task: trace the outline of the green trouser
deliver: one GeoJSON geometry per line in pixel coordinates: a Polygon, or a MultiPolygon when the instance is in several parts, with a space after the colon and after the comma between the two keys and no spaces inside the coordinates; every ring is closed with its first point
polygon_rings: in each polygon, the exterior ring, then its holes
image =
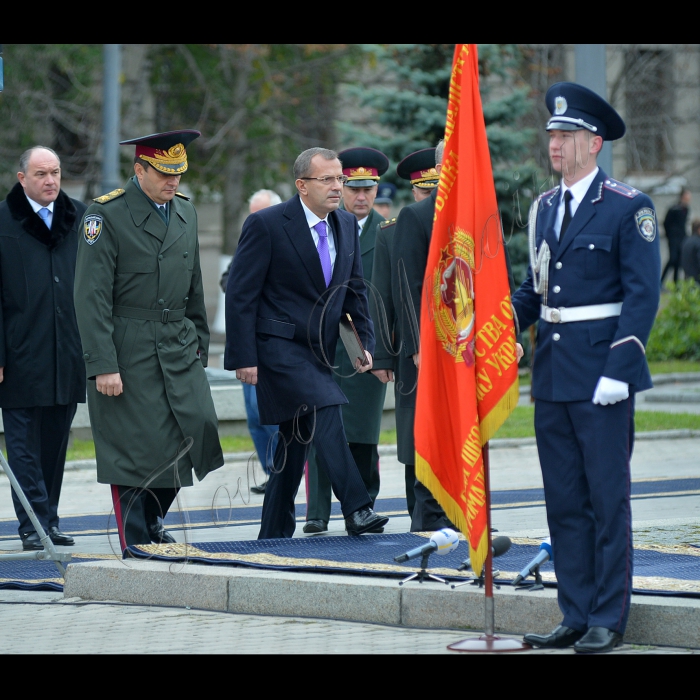
{"type": "MultiPolygon", "coordinates": [[[[331,506],[331,484],[325,470],[318,468],[314,447],[309,451],[307,478],[307,520],[320,520],[328,524],[330,518],[331,506]]],[[[373,507],[379,491],[380,484],[379,471],[379,458],[377,445],[361,443],[349,443],[349,447],[372,502],[373,507]]]]}

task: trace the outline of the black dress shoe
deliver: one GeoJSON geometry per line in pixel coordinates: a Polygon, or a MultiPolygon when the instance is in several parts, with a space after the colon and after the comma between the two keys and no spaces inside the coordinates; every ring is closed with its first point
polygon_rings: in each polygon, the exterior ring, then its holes
{"type": "Polygon", "coordinates": [[[24,533],[20,535],[22,542],[23,551],[42,550],[45,548],[44,547],[37,532],[31,532],[29,533],[24,533]]]}
{"type": "Polygon", "coordinates": [[[574,644],[575,651],[579,653],[604,653],[609,652],[623,643],[623,635],[605,628],[592,626],[581,639],[574,644]]]}
{"type": "Polygon", "coordinates": [[[75,545],[74,538],[65,534],[60,532],[58,528],[54,526],[55,527],[50,527],[48,533],[51,540],[54,545],[71,546],[75,545]]]}
{"type": "Polygon", "coordinates": [[[250,489],[252,493],[259,494],[264,494],[265,492],[268,481],[266,479],[266,481],[259,485],[254,486],[250,489]]]}
{"type": "Polygon", "coordinates": [[[345,518],[346,529],[349,535],[359,535],[370,531],[376,528],[385,526],[388,522],[389,518],[385,516],[381,516],[377,514],[369,507],[365,507],[356,511],[349,516],[345,518]]]}
{"type": "Polygon", "coordinates": [[[166,530],[164,528],[160,520],[157,520],[148,524],[148,531],[152,542],[156,544],[172,544],[176,543],[175,538],[166,530]]]}
{"type": "Polygon", "coordinates": [[[315,533],[320,533],[328,531],[327,523],[320,519],[313,519],[306,522],[303,528],[303,532],[308,534],[315,533]]]}
{"type": "Polygon", "coordinates": [[[572,645],[584,636],[584,633],[559,624],[549,635],[527,634],[522,638],[524,642],[538,648],[565,648],[572,645]]]}

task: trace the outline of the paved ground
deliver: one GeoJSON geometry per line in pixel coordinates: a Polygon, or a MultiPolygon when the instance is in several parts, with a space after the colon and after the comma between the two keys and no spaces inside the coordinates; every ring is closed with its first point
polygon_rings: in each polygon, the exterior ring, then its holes
{"type": "MultiPolygon", "coordinates": [[[[263,617],[180,609],[104,604],[87,604],[64,601],[61,594],[0,591],[0,626],[3,631],[3,650],[16,652],[111,653],[191,652],[280,653],[445,653],[447,644],[466,637],[465,632],[408,629],[322,620],[263,617]]],[[[666,543],[683,542],[700,545],[700,494],[633,500],[634,530],[637,541],[666,543]]],[[[181,494],[182,507],[211,509],[213,520],[224,517],[229,504],[262,504],[262,497],[250,493],[249,485],[263,477],[257,465],[235,460],[181,494]]],[[[633,479],[662,479],[699,476],[700,438],[638,440],[632,462],[633,479]]],[[[542,482],[535,445],[491,449],[492,486],[495,490],[540,487],[542,482]]],[[[112,506],[108,488],[97,483],[92,469],[67,470],[62,498],[61,514],[102,513],[107,520],[112,506]]],[[[493,524],[502,535],[540,537],[547,535],[544,507],[494,509],[493,524]]],[[[255,524],[247,526],[201,529],[187,533],[175,530],[177,540],[200,541],[254,539],[259,527],[255,524]]],[[[391,453],[381,458],[382,490],[379,497],[403,496],[403,468],[391,453]]],[[[107,554],[116,550],[116,537],[82,536],[66,551],[107,554]]],[[[11,518],[13,513],[8,480],[0,475],[0,518],[11,518]]],[[[683,653],[683,649],[638,648],[626,644],[619,653],[683,653]]],[[[386,532],[408,532],[408,517],[393,517],[386,532]]],[[[343,521],[332,521],[329,534],[343,535],[343,521]]],[[[2,542],[2,550],[20,550],[19,540],[2,542]]],[[[297,536],[305,536],[298,525],[297,536]]],[[[298,498],[303,501],[303,485],[298,498]]]]}
{"type": "MultiPolygon", "coordinates": [[[[463,639],[479,637],[462,631],[408,629],[388,626],[313,619],[252,616],[184,609],[63,601],[61,594],[0,591],[0,624],[3,630],[3,649],[4,653],[129,654],[159,653],[314,654],[447,654],[447,645],[463,639]]],[[[698,650],[663,647],[625,645],[614,653],[633,654],[699,654],[698,650]]],[[[573,654],[572,650],[554,651],[539,650],[531,653],[573,654]]]]}

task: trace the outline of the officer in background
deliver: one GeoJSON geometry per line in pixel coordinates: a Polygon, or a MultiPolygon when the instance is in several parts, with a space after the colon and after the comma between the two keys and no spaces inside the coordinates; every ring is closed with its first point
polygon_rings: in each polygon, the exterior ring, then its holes
{"type": "MultiPolygon", "coordinates": [[[[342,416],[349,447],[374,506],[380,488],[378,444],[386,387],[369,373],[358,373],[353,366],[340,339],[336,348],[334,378],[350,403],[342,405],[342,416]]],[[[360,246],[364,281],[371,281],[377,226],[383,219],[373,208],[380,177],[388,170],[389,162],[383,152],[370,148],[359,147],[344,150],[338,154],[344,175],[348,178],[343,188],[343,208],[357,217],[360,233],[360,246]]],[[[314,450],[309,455],[307,470],[307,521],[303,529],[305,533],[326,532],[331,510],[331,485],[325,471],[318,468],[314,450]]],[[[377,303],[370,290],[368,296],[369,309],[375,328],[378,328],[377,303]]],[[[384,527],[378,527],[369,532],[382,532],[384,527]]]]}
{"type": "Polygon", "coordinates": [[[377,195],[374,202],[374,210],[381,216],[383,220],[388,220],[391,216],[391,211],[393,203],[397,190],[396,186],[392,183],[382,183],[378,185],[377,191],[377,195]]]}
{"type": "Polygon", "coordinates": [[[531,210],[530,229],[537,251],[525,282],[512,298],[518,333],[539,320],[537,347],[534,359],[532,394],[535,400],[535,425],[563,622],[550,634],[527,634],[524,641],[538,647],[559,648],[572,646],[580,653],[607,652],[621,644],[629,612],[632,583],[632,516],[630,506],[630,460],[634,444],[634,394],[652,387],[644,350],[658,308],[660,261],[656,214],[650,197],[604,174],[596,162],[604,141],[620,139],[626,130],[623,120],[605,100],[585,87],[572,83],[557,83],[548,90],[545,101],[552,116],[548,122],[550,159],[555,172],[561,175],[561,185],[541,196],[531,210]]]}
{"type": "Polygon", "coordinates": [[[161,523],[181,487],[193,485],[192,470],[200,480],[224,463],[218,435],[218,423],[206,374],[209,338],[199,257],[197,214],[188,197],[177,191],[181,176],[188,168],[186,146],[201,134],[196,130],[185,130],[147,136],[122,142],[135,145],[134,176],[123,188],[97,198],[86,212],[78,247],[75,287],[75,305],[88,379],[88,405],[95,443],[98,482],[111,485],[115,517],[122,549],[130,545],[175,542],[161,523]],[[193,441],[185,454],[181,450],[187,438],[193,441]]]}
{"type": "MultiPolygon", "coordinates": [[[[405,477],[408,516],[413,516],[415,501],[415,453],[413,439],[413,425],[415,410],[415,366],[411,358],[405,358],[399,352],[402,342],[401,328],[397,321],[401,316],[401,306],[397,312],[392,294],[392,279],[397,272],[392,268],[391,257],[397,218],[382,221],[377,229],[372,278],[372,283],[383,304],[386,316],[386,326],[381,312],[375,328],[376,343],[373,373],[383,384],[395,380],[395,410],[397,434],[397,456],[399,461],[405,465],[405,477]]],[[[412,153],[402,160],[397,169],[397,174],[411,183],[413,197],[416,202],[426,198],[436,189],[439,177],[435,164],[435,148],[428,148],[412,153]]]]}
{"type": "Polygon", "coordinates": [[[397,167],[397,173],[401,178],[410,181],[414,200],[418,202],[429,197],[438,184],[439,174],[435,162],[435,148],[427,148],[410,154],[401,161],[397,167]]]}

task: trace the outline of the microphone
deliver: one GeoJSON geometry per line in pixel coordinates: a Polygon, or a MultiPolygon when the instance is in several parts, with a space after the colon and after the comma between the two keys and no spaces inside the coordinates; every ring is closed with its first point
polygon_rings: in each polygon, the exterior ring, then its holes
{"type": "Polygon", "coordinates": [[[454,550],[459,545],[459,538],[457,533],[453,529],[445,528],[438,531],[434,532],[427,544],[410,550],[394,558],[397,563],[402,563],[411,559],[427,555],[436,551],[439,555],[445,555],[454,550]]]}
{"type": "Polygon", "coordinates": [[[546,538],[540,545],[540,550],[538,554],[515,578],[512,585],[516,585],[533,573],[537,568],[548,561],[553,561],[553,553],[551,545],[551,538],[546,538]]]}
{"type": "MultiPolygon", "coordinates": [[[[504,536],[500,536],[492,540],[492,555],[494,558],[505,554],[510,548],[512,543],[509,537],[504,536]]],[[[465,559],[457,570],[462,571],[469,569],[471,566],[470,559],[465,559]]]]}

